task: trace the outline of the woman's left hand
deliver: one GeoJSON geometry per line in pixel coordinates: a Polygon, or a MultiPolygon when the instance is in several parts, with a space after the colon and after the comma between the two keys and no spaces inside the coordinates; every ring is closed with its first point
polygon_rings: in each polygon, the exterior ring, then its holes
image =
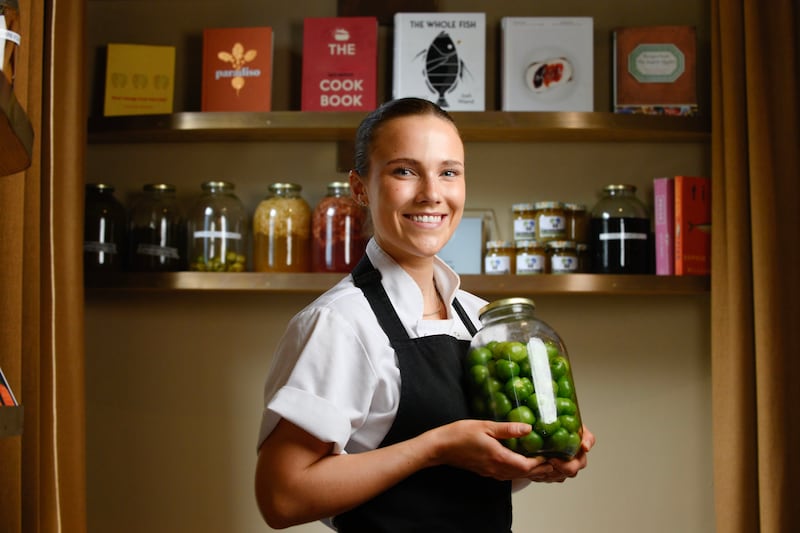
{"type": "Polygon", "coordinates": [[[551,458],[545,463],[537,467],[529,477],[527,478],[534,482],[559,483],[576,476],[578,472],[587,466],[587,454],[595,443],[595,437],[591,431],[584,425],[581,446],[575,456],[569,460],[564,460],[556,458],[551,458]]]}

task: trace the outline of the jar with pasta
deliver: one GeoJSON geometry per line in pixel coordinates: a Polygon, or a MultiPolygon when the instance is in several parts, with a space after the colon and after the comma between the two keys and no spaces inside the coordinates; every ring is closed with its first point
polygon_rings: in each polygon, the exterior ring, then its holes
{"type": "Polygon", "coordinates": [[[258,272],[310,272],[311,211],[310,206],[301,195],[302,187],[294,183],[273,183],[269,188],[269,194],[256,208],[253,219],[253,260],[254,270],[258,272]]]}

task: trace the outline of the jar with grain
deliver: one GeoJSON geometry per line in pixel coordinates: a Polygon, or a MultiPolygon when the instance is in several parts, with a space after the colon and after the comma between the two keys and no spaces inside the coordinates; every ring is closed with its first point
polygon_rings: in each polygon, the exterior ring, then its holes
{"type": "Polygon", "coordinates": [[[311,267],[310,253],[311,231],[311,210],[309,205],[301,195],[302,186],[295,183],[273,183],[269,188],[269,194],[256,208],[253,219],[253,252],[254,270],[258,272],[309,272],[311,267]]]}

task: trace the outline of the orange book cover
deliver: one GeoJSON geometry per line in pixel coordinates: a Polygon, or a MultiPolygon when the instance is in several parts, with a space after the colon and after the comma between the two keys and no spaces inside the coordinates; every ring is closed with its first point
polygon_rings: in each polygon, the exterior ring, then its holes
{"type": "Polygon", "coordinates": [[[202,95],[201,104],[201,111],[245,111],[254,112],[271,110],[272,69],[273,53],[273,33],[271,27],[251,27],[247,28],[209,28],[204,30],[203,37],[202,95]]]}
{"type": "Polygon", "coordinates": [[[696,31],[693,26],[650,26],[617,28],[612,32],[613,88],[614,112],[619,113],[684,115],[692,116],[698,113],[696,78],[696,31]]]}
{"type": "Polygon", "coordinates": [[[675,254],[675,275],[706,275],[710,273],[711,213],[711,186],[710,179],[706,177],[688,176],[674,176],[675,254]]]}

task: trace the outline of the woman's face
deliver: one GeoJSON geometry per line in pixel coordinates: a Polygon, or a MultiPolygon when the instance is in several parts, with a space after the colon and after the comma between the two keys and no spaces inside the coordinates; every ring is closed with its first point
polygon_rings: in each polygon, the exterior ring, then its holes
{"type": "Polygon", "coordinates": [[[376,132],[369,160],[368,177],[351,175],[351,186],[356,197],[360,196],[368,203],[374,228],[374,236],[379,245],[400,264],[434,256],[447,243],[461,220],[465,202],[464,147],[454,126],[444,119],[431,115],[413,115],[394,119],[382,125],[376,132]]]}

